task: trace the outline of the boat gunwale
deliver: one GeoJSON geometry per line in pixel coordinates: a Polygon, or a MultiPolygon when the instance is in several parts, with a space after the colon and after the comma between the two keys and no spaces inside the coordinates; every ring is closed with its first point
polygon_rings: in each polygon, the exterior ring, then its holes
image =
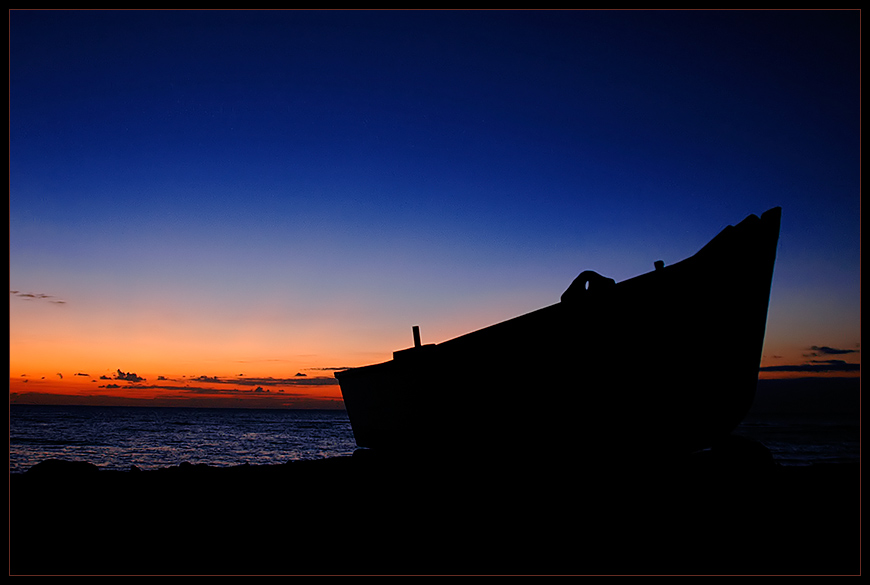
{"type": "MultiPolygon", "coordinates": [[[[738,223],[727,225],[702,247],[692,255],[671,264],[642,273],[614,283],[613,287],[630,287],[638,283],[654,278],[660,278],[678,268],[684,268],[700,261],[723,241],[729,239],[743,228],[749,227],[756,228],[767,218],[772,218],[775,214],[777,226],[777,238],[779,233],[779,225],[781,217],[781,207],[773,207],[760,215],[750,214],[738,223]]],[[[438,343],[427,344],[425,347],[435,348],[453,343],[498,327],[535,316],[542,312],[555,310],[559,307],[576,305],[576,300],[561,300],[554,303],[505,320],[485,326],[438,343]]],[[[367,374],[368,370],[389,367],[396,363],[395,353],[393,358],[385,361],[346,369],[334,372],[334,377],[338,380],[351,376],[367,374]]],[[[413,347],[401,351],[415,350],[413,347]]],[[[590,298],[594,299],[596,295],[590,298]]]]}

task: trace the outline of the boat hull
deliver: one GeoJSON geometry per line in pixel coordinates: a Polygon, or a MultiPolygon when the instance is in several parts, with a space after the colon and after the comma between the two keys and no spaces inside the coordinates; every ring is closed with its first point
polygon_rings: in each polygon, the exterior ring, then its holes
{"type": "Polygon", "coordinates": [[[760,216],[750,216],[736,226],[729,226],[693,257],[616,284],[593,273],[582,273],[556,304],[447,341],[397,352],[389,362],[336,372],[357,444],[361,447],[390,451],[451,450],[483,456],[523,453],[537,457],[575,453],[607,457],[618,450],[653,456],[693,452],[711,446],[732,432],[751,408],[758,377],[780,221],[779,207],[760,216]]]}

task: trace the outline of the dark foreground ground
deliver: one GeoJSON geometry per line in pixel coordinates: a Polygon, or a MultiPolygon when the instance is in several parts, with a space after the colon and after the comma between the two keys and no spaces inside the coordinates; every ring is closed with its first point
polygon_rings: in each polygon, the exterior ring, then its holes
{"type": "Polygon", "coordinates": [[[737,439],[734,445],[676,462],[641,465],[629,462],[599,466],[576,460],[529,461],[517,459],[457,462],[445,454],[421,459],[359,452],[355,456],[257,467],[215,468],[185,465],[152,471],[110,472],[85,464],[50,461],[10,477],[10,574],[24,574],[624,574],[860,574],[860,466],[779,467],[762,446],[737,439]]]}

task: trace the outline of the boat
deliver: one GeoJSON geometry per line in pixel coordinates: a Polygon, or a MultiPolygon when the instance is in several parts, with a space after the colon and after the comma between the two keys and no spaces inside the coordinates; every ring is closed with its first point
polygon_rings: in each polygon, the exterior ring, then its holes
{"type": "Polygon", "coordinates": [[[414,346],[396,351],[390,361],[335,372],[358,448],[380,452],[443,451],[485,457],[508,453],[538,457],[570,454],[609,458],[619,453],[648,458],[676,456],[708,449],[729,436],[747,414],[754,400],[763,346],[775,258],[780,230],[781,208],[777,207],[725,228],[694,255],[671,265],[655,260],[652,271],[618,282],[592,271],[581,272],[555,304],[439,343],[422,344],[418,326],[413,327],[414,346]],[[529,378],[527,372],[532,369],[550,378],[529,378]]]}

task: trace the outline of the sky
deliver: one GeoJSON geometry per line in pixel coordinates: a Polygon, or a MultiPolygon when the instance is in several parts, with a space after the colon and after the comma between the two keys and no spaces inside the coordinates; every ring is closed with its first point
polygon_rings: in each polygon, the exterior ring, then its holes
{"type": "MultiPolygon", "coordinates": [[[[10,402],[342,408],[334,370],[389,360],[393,351],[413,345],[411,327],[419,324],[423,343],[435,343],[557,302],[579,272],[593,270],[619,281],[689,257],[726,226],[780,205],[782,221],[760,376],[858,376],[860,359],[860,11],[10,11],[10,402]]],[[[528,363],[517,370],[530,378],[530,391],[560,384],[560,373],[528,363]]]]}

